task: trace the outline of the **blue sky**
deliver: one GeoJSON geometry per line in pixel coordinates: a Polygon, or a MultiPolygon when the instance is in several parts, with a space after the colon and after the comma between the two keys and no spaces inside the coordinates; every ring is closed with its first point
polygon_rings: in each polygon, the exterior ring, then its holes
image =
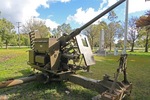
{"type": "Polygon", "coordinates": [[[37,11],[42,15],[39,17],[45,17],[45,18],[49,16],[50,14],[51,16],[51,18],[55,20],[61,20],[61,21],[65,22],[65,19],[69,16],[67,15],[72,15],[77,12],[76,11],[76,10],[81,7],[85,10],[90,7],[91,7],[97,10],[98,8],[99,10],[100,2],[97,0],[94,2],[91,1],[93,0],[80,0],[82,1],[74,0],[70,1],[72,2],[65,3],[59,2],[51,3],[50,8],[45,9],[44,7],[39,7],[37,11]],[[60,15],[61,17],[63,18],[59,19],[60,15]],[[64,21],[63,20],[64,18],[64,21]]]}
{"type": "MultiPolygon", "coordinates": [[[[46,8],[42,7],[42,6],[37,9],[37,12],[41,13],[40,14],[39,18],[45,19],[50,18],[50,19],[55,21],[60,24],[67,23],[67,19],[69,15],[75,15],[73,14],[77,13],[77,9],[82,8],[82,10],[86,12],[87,10],[87,13],[89,8],[93,8],[97,13],[100,8],[100,4],[103,2],[100,0],[95,0],[93,3],[93,0],[83,0],[79,1],[77,0],[73,0],[71,1],[66,3],[58,2],[51,3],[50,8],[46,8]]],[[[122,16],[124,13],[125,7],[125,3],[122,4],[113,10],[116,12],[116,13],[118,17],[118,20],[124,20],[124,16],[122,16]],[[120,12],[121,9],[121,14],[120,12]]],[[[70,23],[72,27],[76,27],[80,26],[80,24],[75,22],[68,22],[70,23]]],[[[106,5],[108,4],[104,4],[102,10],[106,5]]],[[[103,20],[107,21],[106,17],[105,19],[104,17],[103,20]]],[[[89,17],[87,16],[83,16],[84,18],[89,17]]],[[[94,15],[92,18],[95,17],[94,15]]],[[[84,24],[83,22],[82,24],[84,24]]],[[[89,19],[90,21],[90,18],[89,19]]]]}
{"type": "MultiPolygon", "coordinates": [[[[1,4],[0,5],[1,17],[4,17],[11,21],[16,27],[16,22],[20,21],[23,25],[28,19],[32,18],[36,18],[45,21],[47,26],[50,27],[51,27],[51,29],[55,28],[59,25],[63,24],[64,23],[68,23],[74,28],[80,27],[81,26],[104,10],[109,7],[113,4],[119,0],[35,0],[9,0],[0,0],[1,4]]],[[[132,16],[136,16],[138,17],[144,14],[148,10],[150,10],[150,1],[145,2],[145,0],[129,0],[129,18],[132,16]]],[[[118,20],[124,21],[125,17],[125,2],[122,4],[114,9],[118,17],[118,20]]],[[[107,21],[107,15],[104,16],[104,17],[99,20],[102,20],[107,21]]]]}
{"type": "MultiPolygon", "coordinates": [[[[50,8],[46,8],[42,7],[42,6],[37,9],[37,10],[40,14],[40,16],[38,17],[46,19],[49,18],[52,20],[56,21],[57,23],[62,24],[67,22],[67,18],[69,15],[73,15],[75,14],[77,9],[82,7],[83,10],[85,10],[89,8],[90,7],[95,8],[93,9],[98,10],[100,5],[100,1],[98,0],[97,0],[94,2],[91,0],[83,0],[79,1],[77,0],[73,0],[70,2],[65,3],[59,2],[57,2],[51,3],[50,8]]],[[[77,26],[76,27],[80,24],[78,24],[74,22],[75,23],[69,23],[73,26],[77,26]]],[[[89,16],[84,16],[87,17],[89,16]]]]}
{"type": "MultiPolygon", "coordinates": [[[[98,14],[103,11],[103,10],[106,6],[106,8],[110,7],[108,5],[109,1],[110,1],[112,1],[111,5],[115,3],[116,0],[112,0],[106,1],[108,0],[79,0],[81,1],[77,0],[71,0],[71,1],[63,3],[64,2],[53,2],[51,3],[49,8],[40,7],[36,10],[40,13],[40,16],[38,17],[46,19],[49,18],[52,20],[56,21],[55,22],[60,24],[64,23],[68,23],[67,18],[69,17],[67,16],[72,16],[77,13],[77,9],[82,8],[82,11],[88,12],[89,8],[93,8],[95,12],[99,12],[98,14]],[[104,2],[105,1],[107,2],[101,6],[102,2],[103,4],[104,2]]],[[[124,21],[125,19],[125,8],[126,2],[123,3],[114,9],[114,10],[116,13],[118,17],[118,20],[124,21]]],[[[145,14],[146,10],[142,10],[140,11],[141,10],[137,11],[129,12],[129,19],[132,16],[136,16],[138,17],[144,14],[145,14]]],[[[76,28],[77,27],[85,23],[81,23],[73,21],[71,21],[69,22],[71,26],[76,28]]],[[[101,20],[108,21],[107,18],[107,16],[104,16],[106,17],[101,19],[101,20]]],[[[89,16],[84,16],[85,18],[89,16]]],[[[144,2],[145,4],[145,1],[143,0],[144,2]]],[[[93,15],[92,18],[94,17],[93,15]]],[[[90,21],[90,18],[89,19],[90,21]]]]}

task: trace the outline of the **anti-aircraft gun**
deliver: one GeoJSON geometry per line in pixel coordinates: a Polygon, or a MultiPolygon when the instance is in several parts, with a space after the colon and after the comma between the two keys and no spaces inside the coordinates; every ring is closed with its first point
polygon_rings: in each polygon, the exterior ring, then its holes
{"type": "Polygon", "coordinates": [[[78,84],[86,88],[91,89],[97,91],[100,95],[96,96],[94,99],[99,100],[97,99],[112,100],[121,100],[125,95],[129,95],[131,91],[132,87],[132,84],[128,82],[126,74],[126,63],[127,55],[121,55],[120,60],[119,67],[115,76],[114,80],[111,80],[108,75],[105,75],[101,81],[88,78],[78,75],[75,74],[76,70],[85,69],[86,69],[88,72],[91,65],[95,64],[94,58],[88,41],[87,37],[80,35],[79,35],[81,31],[103,16],[110,11],[125,1],[126,0],[119,0],[119,1],[107,9],[84,25],[69,34],[64,34],[59,38],[52,37],[48,38],[37,38],[37,37],[34,31],[33,31],[29,33],[30,37],[31,47],[32,48],[29,52],[29,59],[28,63],[32,68],[40,71],[40,73],[35,74],[28,77],[2,82],[0,84],[0,88],[2,88],[16,85],[32,81],[42,81],[45,83],[47,83],[51,81],[60,81],[64,80],[72,82],[76,84],[78,84]],[[120,71],[123,71],[124,75],[124,79],[121,83],[117,81],[118,77],[120,71]],[[82,61],[84,61],[84,67],[83,64],[81,66],[82,61]]]}

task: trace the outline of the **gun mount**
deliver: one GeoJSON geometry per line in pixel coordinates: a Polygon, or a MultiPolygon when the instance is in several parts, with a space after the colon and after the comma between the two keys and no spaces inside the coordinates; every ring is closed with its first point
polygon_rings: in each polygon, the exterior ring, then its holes
{"type": "Polygon", "coordinates": [[[107,75],[104,76],[103,80],[100,81],[88,78],[78,75],[75,74],[76,70],[82,69],[86,69],[88,72],[91,65],[95,64],[94,58],[88,41],[87,37],[83,36],[84,35],[79,35],[80,32],[87,27],[97,20],[116,7],[125,1],[126,0],[119,0],[119,1],[107,9],[91,20],[84,25],[74,31],[70,34],[65,34],[59,38],[58,39],[54,37],[48,38],[37,38],[35,32],[33,32],[33,31],[29,33],[31,46],[32,50],[29,50],[29,59],[28,63],[32,68],[40,71],[40,73],[27,77],[19,79],[6,81],[7,82],[1,82],[0,84],[0,88],[2,88],[16,85],[32,81],[44,81],[44,83],[48,83],[50,81],[59,81],[66,80],[80,85],[86,88],[93,89],[91,90],[95,90],[101,95],[99,95],[93,99],[97,100],[101,98],[103,100],[121,100],[125,95],[129,95],[131,91],[132,87],[132,84],[128,82],[126,74],[126,63],[127,55],[121,55],[120,59],[119,68],[117,69],[117,73],[114,80],[109,79],[109,76],[107,75]],[[123,71],[124,75],[124,80],[121,82],[117,82],[118,76],[120,71],[123,71]]]}

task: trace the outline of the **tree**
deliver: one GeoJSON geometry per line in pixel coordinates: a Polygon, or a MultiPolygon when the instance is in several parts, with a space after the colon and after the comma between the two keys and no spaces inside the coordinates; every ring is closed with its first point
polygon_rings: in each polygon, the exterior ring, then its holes
{"type": "Polygon", "coordinates": [[[30,42],[28,34],[24,34],[26,33],[22,34],[21,35],[20,39],[22,43],[22,45],[26,46],[30,46],[30,42]]]}
{"type": "Polygon", "coordinates": [[[150,24],[150,10],[148,11],[147,11],[145,15],[141,16],[136,22],[136,26],[138,27],[142,27],[149,26],[150,24]]]}
{"type": "Polygon", "coordinates": [[[107,28],[105,32],[107,41],[107,45],[108,45],[111,52],[112,46],[114,43],[115,39],[117,39],[121,38],[123,34],[121,33],[123,33],[123,29],[120,23],[118,22],[113,22],[109,23],[107,28]]]}
{"type": "Polygon", "coordinates": [[[114,11],[113,10],[108,13],[108,18],[111,22],[115,22],[118,17],[114,11]]]}
{"type": "MultiPolygon", "coordinates": [[[[88,38],[91,48],[93,49],[93,47],[98,46],[99,46],[99,42],[100,40],[99,39],[101,32],[102,29],[104,29],[104,32],[107,26],[107,23],[103,21],[102,21],[100,22],[98,23],[100,24],[95,24],[91,25],[84,30],[83,31],[83,32],[88,38]]],[[[105,37],[105,34],[104,35],[105,37]]]]}
{"type": "Polygon", "coordinates": [[[98,44],[99,36],[100,31],[100,27],[97,26],[99,25],[91,25],[84,30],[84,34],[87,36],[90,43],[92,50],[94,46],[94,45],[98,44]]]}
{"type": "Polygon", "coordinates": [[[53,29],[52,32],[56,37],[60,37],[63,33],[68,33],[68,34],[72,32],[72,28],[71,28],[70,24],[63,23],[63,24],[58,26],[58,27],[53,29]]]}
{"type": "Polygon", "coordinates": [[[147,31],[146,33],[145,46],[145,52],[148,52],[148,48],[149,40],[150,39],[149,36],[150,32],[150,28],[147,26],[145,26],[147,31]]]}
{"type": "Polygon", "coordinates": [[[130,44],[131,46],[131,50],[129,51],[134,52],[135,41],[139,38],[138,37],[142,35],[141,33],[140,35],[140,29],[136,27],[136,24],[135,24],[138,18],[136,17],[131,17],[129,20],[129,26],[128,33],[127,40],[130,44]]]}
{"type": "Polygon", "coordinates": [[[118,48],[123,49],[124,46],[123,45],[124,41],[122,40],[118,40],[117,44],[116,45],[118,48]]]}
{"type": "Polygon", "coordinates": [[[57,28],[55,28],[52,30],[52,34],[57,37],[60,37],[62,35],[58,32],[57,28]]]}
{"type": "Polygon", "coordinates": [[[146,28],[147,32],[146,33],[145,48],[145,52],[148,52],[149,36],[150,32],[150,10],[148,11],[147,11],[145,15],[141,16],[136,22],[136,25],[137,27],[146,28]]]}
{"type": "Polygon", "coordinates": [[[0,46],[2,49],[3,43],[1,37],[0,38],[0,46]]]}
{"type": "Polygon", "coordinates": [[[114,11],[110,11],[108,17],[108,19],[112,22],[109,23],[106,31],[108,43],[110,48],[110,52],[111,51],[112,45],[116,36],[117,38],[121,33],[122,35],[122,28],[118,20],[117,22],[116,20],[118,17],[114,11]]]}
{"type": "Polygon", "coordinates": [[[32,18],[27,21],[26,22],[22,27],[23,28],[22,31],[24,33],[28,33],[32,31],[36,31],[36,36],[40,38],[44,38],[49,37],[50,33],[50,28],[45,25],[45,21],[43,21],[39,19],[35,18],[32,18]]]}
{"type": "Polygon", "coordinates": [[[141,34],[136,42],[137,46],[141,47],[145,47],[146,39],[146,37],[147,33],[146,35],[147,31],[146,28],[142,27],[144,28],[140,28],[138,32],[140,34],[141,34]]]}
{"type": "Polygon", "coordinates": [[[6,50],[8,47],[8,43],[9,45],[11,38],[12,40],[13,35],[12,37],[12,33],[14,33],[14,29],[13,31],[14,27],[14,25],[9,21],[4,18],[3,18],[1,19],[0,20],[0,30],[1,42],[2,40],[5,45],[6,43],[6,50]]]}
{"type": "Polygon", "coordinates": [[[12,35],[12,39],[10,41],[10,45],[12,46],[16,46],[20,44],[18,44],[19,38],[18,39],[19,35],[20,34],[13,33],[12,35]]]}
{"type": "Polygon", "coordinates": [[[63,23],[62,25],[57,27],[57,30],[60,32],[64,33],[68,33],[68,34],[72,32],[72,30],[70,24],[67,24],[63,23]]]}

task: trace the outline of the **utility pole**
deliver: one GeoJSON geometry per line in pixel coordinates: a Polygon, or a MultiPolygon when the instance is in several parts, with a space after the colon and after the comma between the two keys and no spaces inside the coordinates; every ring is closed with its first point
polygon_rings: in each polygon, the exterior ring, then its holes
{"type": "Polygon", "coordinates": [[[19,38],[18,43],[20,49],[20,35],[19,28],[21,27],[20,24],[22,22],[16,22],[17,24],[18,32],[19,38]]]}
{"type": "Polygon", "coordinates": [[[128,8],[129,0],[126,0],[126,10],[125,23],[125,28],[124,41],[124,49],[122,53],[125,54],[126,54],[126,50],[127,40],[128,26],[128,8]]]}

